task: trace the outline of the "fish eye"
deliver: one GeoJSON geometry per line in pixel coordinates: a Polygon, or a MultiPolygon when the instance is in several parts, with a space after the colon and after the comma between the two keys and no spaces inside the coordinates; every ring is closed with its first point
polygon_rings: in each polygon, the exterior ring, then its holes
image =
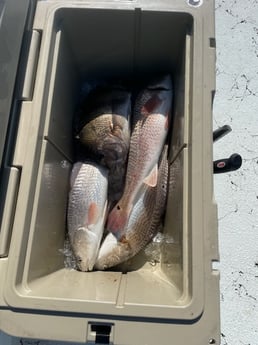
{"type": "Polygon", "coordinates": [[[117,210],[120,210],[121,209],[119,205],[117,205],[117,210]]]}

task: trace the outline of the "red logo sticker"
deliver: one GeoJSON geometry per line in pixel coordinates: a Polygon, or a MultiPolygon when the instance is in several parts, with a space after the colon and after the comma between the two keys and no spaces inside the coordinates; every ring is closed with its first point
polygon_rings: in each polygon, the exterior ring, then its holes
{"type": "Polygon", "coordinates": [[[226,164],[224,161],[222,161],[218,163],[217,166],[219,168],[224,168],[226,164]]]}

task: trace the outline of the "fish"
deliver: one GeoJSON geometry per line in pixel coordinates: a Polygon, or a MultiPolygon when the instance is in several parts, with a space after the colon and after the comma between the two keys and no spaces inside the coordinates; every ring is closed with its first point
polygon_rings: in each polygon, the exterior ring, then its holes
{"type": "Polygon", "coordinates": [[[133,126],[131,135],[126,177],[124,190],[122,196],[110,212],[107,222],[107,230],[115,235],[118,239],[122,239],[132,210],[140,194],[144,184],[154,187],[157,182],[157,164],[165,142],[168,132],[171,113],[172,95],[172,82],[170,76],[167,75],[150,84],[140,92],[136,98],[133,114],[133,126]]]}
{"type": "Polygon", "coordinates": [[[68,199],[67,221],[68,235],[75,258],[77,266],[80,271],[91,271],[95,263],[97,256],[101,239],[103,234],[107,211],[108,169],[99,165],[94,162],[76,162],[73,166],[70,178],[70,189],[68,199]]]}
{"type": "Polygon", "coordinates": [[[131,93],[124,86],[118,83],[112,83],[109,85],[100,85],[89,92],[80,109],[77,116],[76,133],[76,138],[78,138],[81,145],[85,150],[87,156],[110,169],[109,170],[109,190],[108,192],[110,201],[118,201],[122,195],[124,184],[130,139],[131,93]]]}
{"type": "Polygon", "coordinates": [[[149,186],[145,185],[142,193],[133,208],[124,237],[122,241],[118,241],[117,237],[111,233],[108,234],[101,245],[94,268],[100,270],[104,270],[122,263],[131,258],[147,245],[160,230],[160,225],[162,225],[162,218],[165,212],[167,198],[168,184],[168,161],[167,157],[168,147],[166,144],[163,150],[159,168],[157,185],[153,188],[149,186]]]}

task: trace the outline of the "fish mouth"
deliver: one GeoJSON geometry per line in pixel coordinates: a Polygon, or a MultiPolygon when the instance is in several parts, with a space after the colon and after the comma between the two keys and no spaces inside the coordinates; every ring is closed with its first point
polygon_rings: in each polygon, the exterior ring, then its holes
{"type": "MultiPolygon", "coordinates": [[[[94,266],[94,269],[101,270],[105,270],[118,265],[122,263],[128,259],[132,256],[132,249],[131,245],[124,234],[124,236],[122,236],[122,242],[112,240],[112,242],[106,241],[105,242],[105,239],[99,252],[98,257],[94,266]]],[[[112,234],[109,234],[106,239],[110,239],[114,238],[112,234]]]]}
{"type": "Polygon", "coordinates": [[[72,243],[71,241],[73,251],[76,259],[76,263],[78,270],[85,272],[88,271],[92,271],[95,263],[99,246],[99,239],[97,235],[91,230],[87,228],[80,228],[73,234],[72,243]]]}
{"type": "Polygon", "coordinates": [[[81,258],[77,257],[76,259],[77,269],[80,271],[84,272],[91,271],[93,270],[94,262],[95,261],[89,260],[85,261],[81,258]]]}

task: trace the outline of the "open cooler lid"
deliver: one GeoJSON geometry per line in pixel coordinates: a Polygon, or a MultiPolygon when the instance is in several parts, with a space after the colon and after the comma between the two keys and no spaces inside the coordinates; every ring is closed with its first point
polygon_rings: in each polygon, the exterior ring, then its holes
{"type": "Polygon", "coordinates": [[[12,223],[18,190],[19,180],[19,168],[13,166],[12,161],[16,140],[19,117],[19,106],[22,99],[21,94],[26,63],[28,56],[28,50],[35,7],[37,0],[0,0],[0,257],[7,256],[11,233],[12,223]]]}
{"type": "Polygon", "coordinates": [[[7,138],[8,126],[11,115],[15,86],[17,78],[18,67],[20,58],[23,38],[31,8],[35,1],[29,0],[0,0],[0,155],[1,171],[3,164],[3,156],[7,138]]]}

